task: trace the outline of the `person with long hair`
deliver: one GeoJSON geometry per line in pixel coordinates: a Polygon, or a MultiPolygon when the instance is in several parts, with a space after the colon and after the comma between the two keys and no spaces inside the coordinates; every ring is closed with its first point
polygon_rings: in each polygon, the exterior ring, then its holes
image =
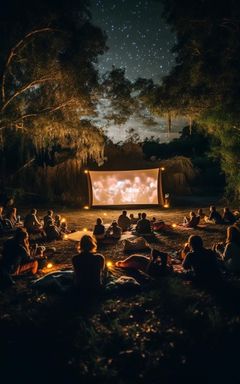
{"type": "Polygon", "coordinates": [[[215,248],[224,262],[226,268],[233,272],[240,272],[240,231],[234,226],[229,226],[227,229],[226,241],[224,246],[221,244],[217,244],[215,248]]]}
{"type": "Polygon", "coordinates": [[[74,273],[74,282],[77,288],[79,288],[87,293],[97,293],[99,289],[103,286],[103,274],[105,266],[105,259],[103,255],[97,253],[97,245],[95,240],[92,236],[84,235],[81,239],[78,245],[78,254],[72,257],[72,261],[74,273]]]}
{"type": "Polygon", "coordinates": [[[1,263],[1,270],[10,275],[20,275],[24,272],[31,272],[32,274],[36,274],[38,269],[38,261],[31,257],[31,252],[30,250],[28,232],[23,228],[18,228],[15,233],[13,238],[6,241],[3,246],[2,256],[1,263]]]}
{"type": "Polygon", "coordinates": [[[103,223],[103,220],[101,218],[97,218],[96,223],[94,227],[93,234],[97,241],[98,240],[103,240],[105,237],[105,227],[103,223]]]}

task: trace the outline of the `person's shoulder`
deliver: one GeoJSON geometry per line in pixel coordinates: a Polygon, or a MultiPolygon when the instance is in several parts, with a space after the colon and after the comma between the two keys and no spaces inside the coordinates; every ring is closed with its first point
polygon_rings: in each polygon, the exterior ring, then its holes
{"type": "Polygon", "coordinates": [[[97,258],[100,260],[105,260],[105,259],[104,255],[100,254],[101,253],[96,253],[95,256],[97,258]]]}

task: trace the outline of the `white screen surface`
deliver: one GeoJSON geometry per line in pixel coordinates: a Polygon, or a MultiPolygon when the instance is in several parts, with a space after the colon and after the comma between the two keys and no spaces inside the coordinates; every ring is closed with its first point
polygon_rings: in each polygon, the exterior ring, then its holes
{"type": "Polygon", "coordinates": [[[158,177],[159,169],[123,171],[91,171],[89,172],[91,180],[92,190],[92,206],[101,205],[137,205],[158,204],[158,177]]]}

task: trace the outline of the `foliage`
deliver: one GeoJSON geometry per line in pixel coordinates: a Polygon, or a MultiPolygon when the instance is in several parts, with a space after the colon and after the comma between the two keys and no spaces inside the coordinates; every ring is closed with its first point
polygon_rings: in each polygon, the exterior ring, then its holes
{"type": "MultiPolygon", "coordinates": [[[[100,161],[103,156],[104,139],[101,132],[87,121],[85,117],[95,115],[95,100],[94,93],[98,85],[98,75],[94,65],[97,61],[97,56],[106,50],[105,42],[106,37],[100,29],[90,24],[89,1],[81,1],[71,0],[67,3],[63,1],[42,1],[35,4],[27,0],[20,4],[13,0],[4,5],[0,20],[1,42],[0,66],[1,78],[0,127],[2,138],[6,140],[6,132],[10,130],[18,130],[25,137],[31,140],[39,158],[45,152],[53,151],[56,146],[68,147],[80,164],[91,158],[100,161]]],[[[48,162],[43,159],[43,164],[48,162]]]]}
{"type": "Polygon", "coordinates": [[[239,106],[240,84],[239,62],[240,42],[240,6],[238,1],[234,0],[229,3],[225,0],[216,5],[214,0],[195,2],[188,0],[181,1],[177,0],[162,0],[164,7],[164,15],[177,37],[177,43],[173,49],[176,56],[176,66],[165,80],[164,84],[174,84],[174,100],[180,100],[180,109],[191,112],[194,118],[200,122],[217,140],[215,141],[217,154],[227,178],[228,188],[233,198],[239,198],[240,185],[239,170],[236,164],[239,142],[239,126],[240,110],[239,106]]]}

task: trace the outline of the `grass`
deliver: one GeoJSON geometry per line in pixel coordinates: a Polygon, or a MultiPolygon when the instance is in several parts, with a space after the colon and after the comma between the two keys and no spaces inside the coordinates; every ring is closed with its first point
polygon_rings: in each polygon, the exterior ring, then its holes
{"type": "MultiPolygon", "coordinates": [[[[240,379],[238,364],[240,333],[239,283],[238,278],[227,282],[224,286],[215,288],[210,291],[195,287],[178,275],[165,277],[159,281],[149,284],[140,292],[126,292],[122,295],[107,295],[98,298],[92,303],[82,302],[76,295],[69,293],[61,295],[54,293],[33,291],[28,278],[18,279],[16,286],[0,293],[0,329],[1,375],[7,383],[14,382],[25,383],[29,382],[78,383],[134,383],[217,382],[237,383],[240,379]]],[[[189,236],[189,232],[176,231],[161,235],[155,246],[168,251],[180,248],[189,236]]],[[[103,212],[96,211],[84,212],[68,212],[63,213],[72,227],[79,229],[83,226],[92,227],[96,216],[103,216],[103,212]]],[[[66,242],[53,243],[57,250],[53,257],[54,268],[71,266],[71,256],[75,253],[74,244],[66,242]]],[[[217,226],[199,231],[208,247],[215,241],[224,240],[225,228],[217,226]]],[[[166,221],[173,222],[186,214],[187,210],[173,211],[148,211],[149,215],[160,216],[166,221]]],[[[124,257],[123,248],[120,244],[114,254],[110,245],[102,249],[102,253],[108,258],[120,259],[124,257]]],[[[107,211],[108,219],[113,220],[118,212],[107,211]]]]}

